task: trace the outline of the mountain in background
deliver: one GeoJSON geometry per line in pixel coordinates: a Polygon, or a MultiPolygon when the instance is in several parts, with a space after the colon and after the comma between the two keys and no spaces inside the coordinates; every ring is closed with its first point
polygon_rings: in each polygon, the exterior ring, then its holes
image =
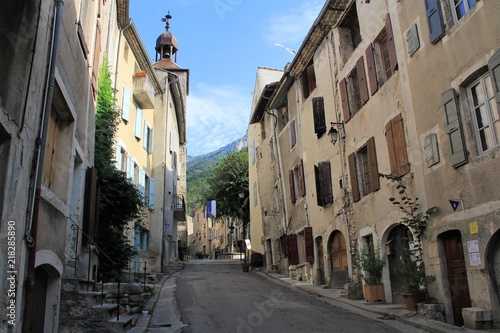
{"type": "Polygon", "coordinates": [[[195,156],[187,156],[186,176],[187,188],[187,207],[189,216],[193,216],[194,210],[205,202],[204,194],[208,187],[207,179],[211,177],[213,173],[213,167],[220,159],[222,157],[233,151],[239,151],[244,148],[248,148],[247,135],[215,151],[203,155],[195,156]]]}

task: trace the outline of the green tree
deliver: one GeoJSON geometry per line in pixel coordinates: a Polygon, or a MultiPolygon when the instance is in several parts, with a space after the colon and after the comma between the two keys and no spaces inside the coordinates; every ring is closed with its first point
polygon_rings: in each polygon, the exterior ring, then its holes
{"type": "Polygon", "coordinates": [[[99,190],[99,236],[97,244],[101,250],[100,255],[100,269],[104,280],[115,279],[128,264],[135,252],[124,232],[127,228],[128,222],[133,220],[140,221],[140,214],[143,204],[143,200],[140,193],[127,178],[125,173],[115,168],[114,157],[114,147],[115,135],[118,128],[120,113],[116,106],[108,62],[105,58],[100,69],[99,78],[99,88],[97,93],[95,143],[95,165],[98,171],[98,178],[97,183],[99,190]]]}
{"type": "Polygon", "coordinates": [[[208,187],[206,195],[206,200],[216,200],[217,206],[217,217],[230,217],[241,222],[245,220],[248,221],[249,208],[248,185],[248,152],[246,148],[239,151],[234,151],[223,157],[214,167],[212,176],[208,180],[208,187]],[[239,196],[243,193],[243,199],[239,196]]]}

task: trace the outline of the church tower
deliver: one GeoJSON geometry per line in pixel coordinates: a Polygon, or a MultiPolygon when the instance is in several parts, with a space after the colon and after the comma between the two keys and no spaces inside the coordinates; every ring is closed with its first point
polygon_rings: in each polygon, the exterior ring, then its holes
{"type": "Polygon", "coordinates": [[[169,12],[161,21],[166,22],[165,29],[167,30],[157,38],[155,50],[156,50],[156,60],[155,66],[166,68],[180,68],[176,64],[177,58],[178,44],[177,39],[170,31],[170,20],[172,17],[169,12]]]}

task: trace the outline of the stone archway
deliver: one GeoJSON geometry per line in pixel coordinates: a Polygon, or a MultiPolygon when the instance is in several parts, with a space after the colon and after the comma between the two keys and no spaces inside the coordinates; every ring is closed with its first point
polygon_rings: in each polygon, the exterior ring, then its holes
{"type": "Polygon", "coordinates": [[[348,263],[347,248],[346,241],[344,235],[338,230],[334,230],[330,236],[328,242],[328,251],[332,269],[331,276],[331,288],[344,288],[344,286],[348,281],[349,274],[348,271],[348,263]]]}

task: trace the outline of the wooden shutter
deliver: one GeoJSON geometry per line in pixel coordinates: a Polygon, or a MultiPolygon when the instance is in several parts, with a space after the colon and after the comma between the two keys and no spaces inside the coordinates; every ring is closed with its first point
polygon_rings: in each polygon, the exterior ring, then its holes
{"type": "Polygon", "coordinates": [[[99,23],[97,23],[96,30],[94,54],[94,56],[92,68],[92,84],[94,95],[98,94],[97,93],[98,83],[99,67],[100,63],[101,45],[101,35],[99,23]]]}
{"type": "Polygon", "coordinates": [[[374,53],[372,44],[370,43],[365,53],[367,64],[369,82],[371,93],[373,96],[378,89],[378,83],[375,64],[374,57],[374,53]]]}
{"type": "Polygon", "coordinates": [[[410,171],[406,146],[404,135],[404,129],[403,122],[401,114],[399,114],[391,120],[386,126],[385,131],[386,140],[389,154],[389,158],[391,170],[391,174],[395,176],[402,176],[410,171]]]}
{"type": "Polygon", "coordinates": [[[324,133],[326,132],[326,123],[324,107],[324,98],[322,97],[314,97],[312,103],[313,101],[313,110],[314,126],[315,134],[319,137],[324,133]]]}
{"type": "Polygon", "coordinates": [[[444,22],[442,16],[440,2],[439,0],[425,0],[426,11],[426,15],[428,26],[430,41],[433,44],[437,43],[445,33],[445,27],[444,22]]]}
{"type": "Polygon", "coordinates": [[[356,202],[360,200],[360,195],[357,176],[356,161],[355,153],[353,153],[348,156],[349,175],[351,186],[353,201],[356,202]]]}
{"type": "Polygon", "coordinates": [[[342,106],[343,111],[344,121],[345,122],[349,121],[351,117],[350,110],[350,109],[347,86],[347,82],[346,78],[345,78],[341,80],[339,84],[342,106]]]}
{"type": "Polygon", "coordinates": [[[324,197],[323,190],[323,186],[322,186],[324,179],[323,181],[323,176],[318,166],[314,165],[315,178],[316,184],[316,193],[317,205],[320,206],[324,206],[324,202],[323,197],[324,197]]]}
{"type": "Polygon", "coordinates": [[[97,187],[97,169],[94,167],[89,167],[86,172],[86,180],[85,189],[84,206],[83,231],[87,236],[83,235],[82,240],[83,245],[91,244],[96,241],[97,229],[97,215],[98,211],[97,207],[98,203],[97,198],[98,194],[97,187]]]}
{"type": "Polygon", "coordinates": [[[303,94],[303,98],[306,99],[307,99],[309,95],[308,82],[307,76],[307,72],[308,71],[304,70],[301,75],[301,79],[303,94]]]}
{"type": "Polygon", "coordinates": [[[489,59],[488,64],[489,69],[490,73],[490,79],[491,77],[494,92],[496,101],[498,103],[500,103],[500,50],[497,50],[495,54],[489,59]]]}
{"type": "Polygon", "coordinates": [[[306,261],[310,263],[314,263],[314,247],[313,236],[312,227],[305,227],[304,229],[305,247],[306,261]]]}
{"type": "Polygon", "coordinates": [[[364,62],[363,56],[358,59],[358,60],[356,64],[356,69],[359,80],[359,85],[361,101],[363,105],[368,101],[369,97],[368,89],[366,79],[365,67],[364,62]]]}
{"type": "Polygon", "coordinates": [[[292,203],[295,203],[296,201],[295,189],[294,180],[294,174],[293,170],[289,170],[289,174],[290,192],[290,198],[292,203]]]}
{"type": "Polygon", "coordinates": [[[304,172],[304,168],[302,159],[301,159],[298,164],[298,174],[299,186],[300,194],[303,198],[306,194],[306,190],[304,172]]]}
{"type": "Polygon", "coordinates": [[[392,26],[389,13],[388,15],[387,13],[385,25],[386,23],[386,31],[388,43],[389,53],[391,64],[391,68],[393,72],[395,71],[398,65],[397,60],[397,56],[394,39],[393,33],[392,26]]]}
{"type": "Polygon", "coordinates": [[[316,81],[314,69],[314,64],[312,61],[307,68],[308,89],[309,94],[311,94],[314,90],[316,87],[316,81]]]}
{"type": "Polygon", "coordinates": [[[290,148],[294,147],[296,143],[296,133],[295,124],[295,120],[292,120],[290,123],[290,148]]]}
{"type": "Polygon", "coordinates": [[[464,140],[460,114],[458,106],[457,96],[453,88],[446,91],[442,94],[442,104],[444,105],[446,122],[447,124],[447,132],[450,144],[451,158],[452,166],[457,167],[467,163],[467,154],[464,140]]]}
{"type": "Polygon", "coordinates": [[[77,25],[78,25],[77,30],[77,34],[79,39],[80,45],[82,49],[83,53],[85,59],[87,59],[88,53],[89,53],[83,30],[81,23],[82,22],[78,22],[77,25]]]}
{"type": "Polygon", "coordinates": [[[295,234],[291,234],[289,235],[288,236],[288,247],[289,261],[289,265],[295,265],[299,264],[298,252],[297,241],[297,235],[295,234]]]}
{"type": "Polygon", "coordinates": [[[376,152],[375,148],[374,137],[371,137],[367,142],[367,149],[368,157],[370,172],[370,178],[372,186],[372,192],[373,192],[380,189],[380,185],[379,178],[377,163],[376,152]]]}
{"type": "Polygon", "coordinates": [[[322,186],[323,184],[323,194],[324,198],[323,200],[325,204],[333,203],[332,179],[331,176],[331,166],[329,161],[327,161],[319,163],[320,171],[322,175],[323,181],[322,186]]]}

